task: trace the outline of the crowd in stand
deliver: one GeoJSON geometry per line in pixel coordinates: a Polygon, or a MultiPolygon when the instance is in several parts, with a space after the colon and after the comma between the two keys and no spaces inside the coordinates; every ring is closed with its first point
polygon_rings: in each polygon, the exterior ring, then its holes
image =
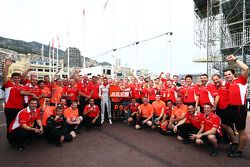
{"type": "Polygon", "coordinates": [[[226,61],[232,61],[241,69],[241,73],[236,78],[234,70],[230,69],[223,70],[224,80],[220,75],[216,74],[212,75],[210,82],[207,74],[201,74],[199,83],[193,83],[192,79],[192,75],[186,75],[185,78],[178,78],[178,74],[171,77],[169,73],[161,73],[158,78],[152,79],[149,77],[146,79],[142,76],[137,79],[136,77],[117,79],[108,78],[104,76],[94,76],[90,78],[86,75],[81,76],[78,72],[74,73],[70,78],[64,78],[44,76],[44,80],[38,80],[38,76],[28,70],[22,74],[14,73],[8,78],[8,72],[12,61],[6,59],[3,70],[3,84],[5,92],[5,106],[4,110],[6,118],[7,128],[7,137],[9,144],[21,150],[26,142],[37,136],[42,136],[46,138],[57,146],[62,146],[63,141],[70,142],[80,133],[82,128],[90,129],[95,126],[98,127],[105,123],[105,111],[106,111],[108,124],[112,124],[113,118],[122,115],[125,121],[136,129],[147,128],[160,130],[162,134],[170,135],[176,135],[178,140],[184,144],[193,142],[199,145],[206,143],[211,143],[211,156],[216,156],[218,152],[218,143],[223,138],[228,138],[230,142],[230,148],[229,157],[242,157],[244,149],[247,143],[248,137],[245,130],[247,113],[246,106],[247,81],[248,73],[248,66],[238,59],[233,55],[228,55],[226,61]],[[122,92],[129,92],[129,96],[123,97],[110,97],[110,89],[122,92]],[[116,103],[120,103],[125,107],[119,114],[115,112],[111,106],[116,103]],[[29,77],[26,76],[30,73],[29,77]]]}

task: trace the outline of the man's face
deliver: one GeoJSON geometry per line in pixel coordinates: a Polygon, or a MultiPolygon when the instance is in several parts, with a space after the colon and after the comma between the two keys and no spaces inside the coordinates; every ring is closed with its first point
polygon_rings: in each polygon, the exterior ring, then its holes
{"type": "Polygon", "coordinates": [[[72,106],[72,108],[74,111],[77,107],[77,103],[72,103],[71,108],[72,106]]]}
{"type": "Polygon", "coordinates": [[[146,105],[148,104],[148,99],[147,98],[143,98],[143,104],[146,105]]]}
{"type": "Polygon", "coordinates": [[[208,81],[208,80],[207,76],[200,76],[200,78],[202,85],[205,85],[208,81]]]}
{"type": "Polygon", "coordinates": [[[106,84],[108,83],[108,81],[105,77],[105,79],[103,79],[103,83],[106,84]]]}
{"type": "Polygon", "coordinates": [[[195,109],[193,105],[189,105],[188,107],[188,111],[192,116],[195,112],[195,109]]]}
{"type": "Polygon", "coordinates": [[[204,109],[203,107],[204,111],[204,112],[207,116],[211,111],[211,109],[212,109],[210,105],[204,105],[204,109]]]}
{"type": "Polygon", "coordinates": [[[167,107],[172,108],[173,105],[172,102],[168,101],[170,102],[167,102],[166,106],[167,104],[167,107]]]}
{"type": "Polygon", "coordinates": [[[75,82],[75,80],[74,79],[70,79],[69,83],[70,83],[71,86],[74,86],[75,82]]]}
{"type": "Polygon", "coordinates": [[[44,82],[40,82],[39,87],[39,88],[43,89],[45,87],[45,83],[44,82]]]}
{"type": "Polygon", "coordinates": [[[190,78],[186,78],[185,80],[186,84],[190,85],[192,83],[192,79],[190,78]]]}
{"type": "Polygon", "coordinates": [[[35,110],[36,109],[38,104],[36,100],[32,100],[29,102],[29,106],[30,110],[35,110]]]}
{"type": "Polygon", "coordinates": [[[172,83],[169,79],[167,82],[167,87],[170,88],[172,87],[172,83]]]}
{"type": "Polygon", "coordinates": [[[49,82],[49,77],[44,77],[44,81],[47,82],[49,82]]]}
{"type": "Polygon", "coordinates": [[[221,81],[219,77],[215,75],[215,76],[212,77],[213,83],[217,86],[219,86],[221,83],[221,81]]]}
{"type": "Polygon", "coordinates": [[[180,83],[183,87],[185,84],[185,80],[183,78],[180,82],[180,83]]]}
{"type": "Polygon", "coordinates": [[[94,104],[94,99],[90,99],[89,102],[89,103],[92,107],[94,104]]]}
{"type": "Polygon", "coordinates": [[[176,106],[179,107],[184,103],[182,101],[181,98],[177,98],[176,101],[176,106]]]}
{"type": "Polygon", "coordinates": [[[31,84],[32,86],[36,86],[37,84],[37,79],[33,78],[31,80],[31,84]]]}
{"type": "Polygon", "coordinates": [[[57,108],[56,110],[56,114],[55,112],[56,116],[62,116],[63,114],[63,109],[61,108],[57,108]]]}
{"type": "Polygon", "coordinates": [[[61,99],[60,103],[64,106],[65,104],[66,106],[67,101],[66,103],[66,99],[61,99]]]}
{"type": "Polygon", "coordinates": [[[132,104],[135,104],[136,103],[136,99],[134,98],[132,98],[131,101],[132,104]]]}
{"type": "Polygon", "coordinates": [[[160,95],[156,95],[155,99],[156,97],[156,101],[159,101],[161,97],[160,95]]]}
{"type": "Polygon", "coordinates": [[[15,84],[19,84],[21,80],[20,76],[13,76],[12,79],[15,84]]]}
{"type": "Polygon", "coordinates": [[[234,78],[234,76],[232,72],[231,71],[227,71],[225,72],[224,73],[224,77],[226,81],[231,82],[234,78]]]}
{"type": "Polygon", "coordinates": [[[178,76],[174,76],[173,79],[174,82],[177,82],[178,80],[178,76]]]}

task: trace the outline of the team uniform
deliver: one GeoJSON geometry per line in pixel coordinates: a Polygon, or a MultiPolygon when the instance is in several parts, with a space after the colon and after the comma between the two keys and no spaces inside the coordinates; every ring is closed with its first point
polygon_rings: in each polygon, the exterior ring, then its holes
{"type": "Polygon", "coordinates": [[[83,124],[87,127],[89,127],[93,125],[93,124],[90,122],[98,116],[100,117],[98,118],[97,119],[94,125],[99,126],[101,125],[100,116],[100,111],[98,106],[96,105],[91,106],[89,103],[88,105],[86,105],[84,109],[84,113],[88,113],[86,114],[84,114],[83,119],[83,124]],[[87,111],[92,110],[89,112],[87,111]]]}

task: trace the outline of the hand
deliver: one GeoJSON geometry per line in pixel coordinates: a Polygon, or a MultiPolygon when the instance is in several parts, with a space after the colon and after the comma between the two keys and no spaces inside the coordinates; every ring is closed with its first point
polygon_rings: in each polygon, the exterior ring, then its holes
{"type": "Polygon", "coordinates": [[[9,66],[14,62],[12,60],[8,59],[5,60],[5,65],[8,66],[9,66]]]}
{"type": "Polygon", "coordinates": [[[32,94],[33,98],[37,99],[37,96],[34,94],[32,94]]]}
{"type": "Polygon", "coordinates": [[[40,130],[36,128],[35,127],[34,131],[36,134],[41,132],[40,131],[40,130]]]}
{"type": "Polygon", "coordinates": [[[91,122],[91,124],[95,124],[96,120],[94,118],[91,122]]]}
{"type": "Polygon", "coordinates": [[[141,123],[144,124],[148,121],[145,120],[141,123]]]}
{"type": "Polygon", "coordinates": [[[203,135],[201,134],[197,134],[196,137],[196,139],[200,139],[203,135]]]}
{"type": "Polygon", "coordinates": [[[195,140],[196,139],[196,135],[194,134],[190,134],[189,138],[192,140],[195,140]]]}
{"type": "Polygon", "coordinates": [[[42,126],[39,130],[39,133],[40,135],[43,134],[43,130],[42,126]]]}
{"type": "Polygon", "coordinates": [[[227,61],[234,61],[236,59],[234,55],[232,54],[233,55],[228,55],[226,58],[227,61]]]}
{"type": "Polygon", "coordinates": [[[57,120],[59,117],[60,116],[55,116],[55,120],[57,120]]]}
{"type": "Polygon", "coordinates": [[[176,134],[177,130],[177,126],[174,126],[173,130],[176,134]]]}

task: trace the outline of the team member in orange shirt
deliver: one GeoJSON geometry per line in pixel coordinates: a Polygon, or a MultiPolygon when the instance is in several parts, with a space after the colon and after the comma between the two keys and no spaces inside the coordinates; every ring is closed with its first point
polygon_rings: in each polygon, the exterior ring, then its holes
{"type": "Polygon", "coordinates": [[[176,100],[176,105],[173,109],[171,115],[168,127],[171,130],[173,130],[174,126],[175,125],[181,120],[184,118],[188,110],[187,111],[187,106],[183,104],[183,102],[181,98],[179,96],[176,100]]]}
{"type": "Polygon", "coordinates": [[[99,107],[98,106],[94,104],[94,99],[90,99],[89,102],[89,104],[85,106],[84,110],[83,115],[84,120],[83,123],[87,129],[92,126],[96,125],[97,126],[101,126],[100,113],[99,107]]]}
{"type": "Polygon", "coordinates": [[[40,108],[41,106],[42,108],[45,101],[46,98],[50,98],[51,96],[51,89],[49,87],[45,86],[45,82],[43,80],[39,80],[37,83],[39,88],[40,88],[40,89],[42,93],[43,97],[39,99],[40,108]]]}
{"type": "Polygon", "coordinates": [[[57,78],[55,83],[53,80],[52,85],[52,90],[51,101],[52,105],[54,105],[58,103],[59,103],[60,100],[62,96],[63,88],[62,79],[58,78],[58,80],[57,78]]]}
{"type": "Polygon", "coordinates": [[[65,98],[66,96],[69,102],[69,105],[71,105],[71,102],[74,101],[78,101],[78,88],[76,84],[75,83],[75,79],[69,79],[69,84],[66,86],[64,86],[63,91],[63,93],[62,93],[65,98]]]}
{"type": "Polygon", "coordinates": [[[162,121],[165,109],[166,109],[166,105],[165,102],[164,102],[160,100],[161,98],[160,94],[156,94],[156,101],[153,102],[152,105],[154,109],[154,118],[153,122],[157,125],[160,125],[161,120],[162,121]]]}
{"type": "Polygon", "coordinates": [[[148,101],[147,97],[144,97],[143,100],[143,105],[142,103],[139,107],[139,111],[141,118],[140,116],[141,124],[143,125],[147,125],[149,127],[153,126],[152,125],[152,119],[154,114],[154,110],[153,107],[148,101]]]}
{"type": "Polygon", "coordinates": [[[47,124],[47,122],[48,117],[50,117],[50,116],[55,114],[55,108],[54,106],[50,106],[50,99],[48,98],[46,98],[44,103],[46,104],[42,105],[41,109],[42,115],[42,124],[45,128],[47,124]]]}
{"type": "Polygon", "coordinates": [[[82,121],[83,121],[83,117],[81,116],[79,116],[79,112],[77,106],[77,101],[72,101],[72,102],[71,106],[64,111],[64,115],[66,118],[67,124],[69,125],[70,131],[75,131],[76,133],[80,133],[79,128],[78,128],[82,121]]]}

